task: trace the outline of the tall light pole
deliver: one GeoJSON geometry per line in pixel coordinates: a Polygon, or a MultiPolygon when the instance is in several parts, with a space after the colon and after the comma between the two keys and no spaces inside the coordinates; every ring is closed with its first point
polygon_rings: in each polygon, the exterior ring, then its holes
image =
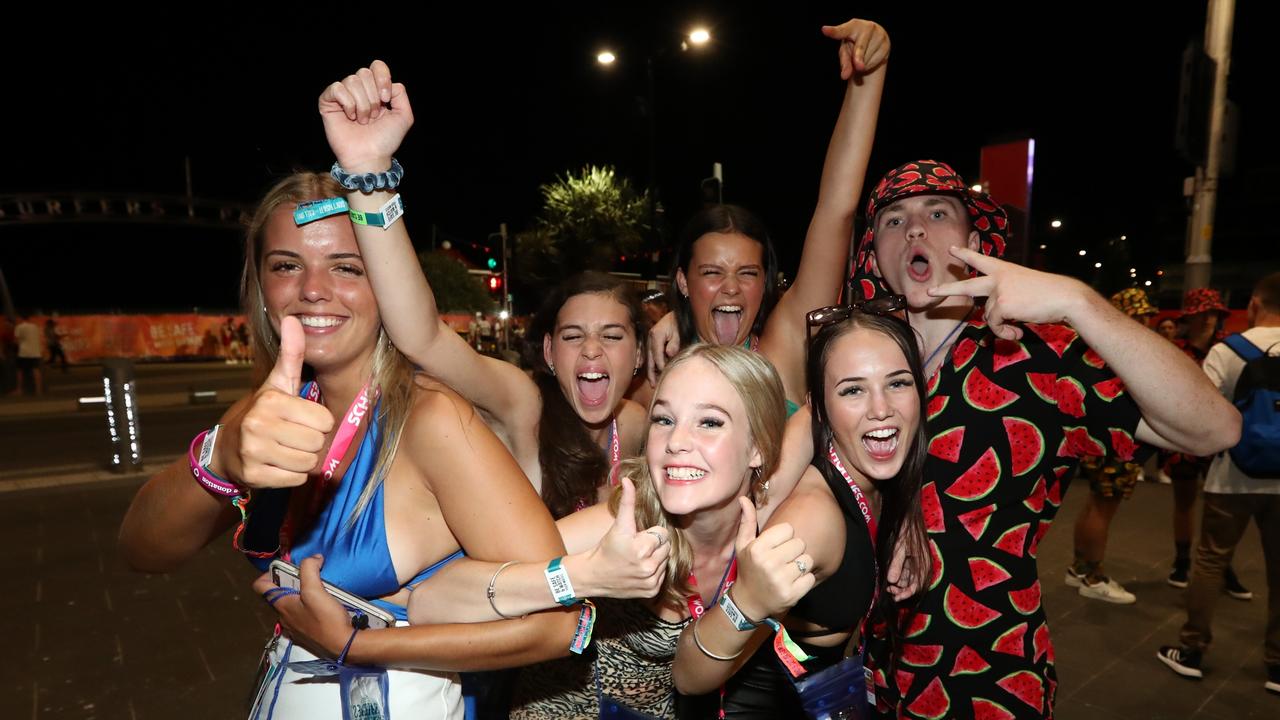
{"type": "MultiPolygon", "coordinates": [[[[1209,0],[1205,33],[1205,51],[1215,62],[1212,101],[1209,114],[1207,151],[1205,161],[1196,171],[1193,209],[1189,225],[1184,282],[1184,289],[1207,287],[1210,283],[1212,262],[1211,255],[1217,188],[1223,151],[1223,136],[1226,105],[1227,78],[1229,70],[1234,13],[1234,0],[1209,0]]],[[[1202,108],[1191,108],[1192,112],[1203,112],[1202,108]]]]}
{"type": "MultiPolygon", "coordinates": [[[[657,217],[658,195],[658,180],[656,102],[655,57],[666,55],[667,47],[660,47],[645,55],[646,83],[645,112],[646,118],[648,181],[647,185],[648,201],[649,240],[650,252],[658,250],[659,240],[657,217]]],[[[712,38],[710,31],[704,27],[699,26],[693,28],[680,39],[680,51],[686,51],[708,45],[712,38]]],[[[596,56],[597,63],[606,68],[612,67],[618,61],[618,56],[613,50],[605,48],[599,51],[596,56]]]]}

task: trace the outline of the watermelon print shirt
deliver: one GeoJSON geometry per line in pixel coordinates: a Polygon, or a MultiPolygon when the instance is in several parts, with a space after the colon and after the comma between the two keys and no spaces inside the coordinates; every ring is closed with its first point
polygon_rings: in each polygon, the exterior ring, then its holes
{"type": "Polygon", "coordinates": [[[930,440],[921,504],[933,558],[933,572],[914,614],[905,624],[902,654],[892,677],[887,677],[887,643],[871,644],[879,713],[912,718],[1050,718],[1056,686],[1053,651],[1041,603],[1036,560],[1037,547],[1057,513],[1066,485],[1081,457],[1112,455],[1121,461],[1133,458],[1139,411],[1119,380],[1073,330],[1063,325],[1025,325],[1021,342],[998,340],[980,317],[964,327],[948,358],[927,383],[927,427],[930,440]]]}

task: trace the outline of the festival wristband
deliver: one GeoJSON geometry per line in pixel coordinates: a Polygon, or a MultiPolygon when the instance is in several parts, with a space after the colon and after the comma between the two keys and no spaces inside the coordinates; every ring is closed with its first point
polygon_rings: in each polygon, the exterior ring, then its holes
{"type": "Polygon", "coordinates": [[[347,201],[342,198],[325,198],[327,199],[299,203],[293,213],[295,225],[300,226],[318,220],[340,214],[349,213],[349,207],[347,201]]]}
{"type": "Polygon", "coordinates": [[[781,624],[772,618],[766,618],[763,622],[773,629],[775,634],[772,644],[775,654],[795,679],[807,672],[801,663],[814,659],[795,643],[781,624]]]}
{"type": "Polygon", "coordinates": [[[578,622],[573,639],[569,648],[572,653],[581,655],[590,643],[597,614],[597,610],[594,604],[589,600],[583,600],[578,622]]]}
{"type": "Polygon", "coordinates": [[[205,490],[219,497],[233,498],[241,494],[242,488],[212,472],[209,468],[220,425],[216,425],[210,430],[201,432],[193,440],[189,448],[188,458],[191,472],[193,476],[205,490]],[[197,447],[201,448],[197,456],[197,447]]]}
{"type": "Polygon", "coordinates": [[[761,622],[750,620],[738,607],[731,597],[729,591],[726,591],[720,595],[719,606],[737,630],[742,631],[752,630],[761,624],[761,622]]]}
{"type": "Polygon", "coordinates": [[[349,216],[352,222],[357,225],[379,227],[386,229],[396,222],[404,213],[404,206],[400,195],[396,194],[376,212],[364,212],[356,210],[349,210],[349,216]]]}
{"type": "Polygon", "coordinates": [[[552,595],[556,602],[567,607],[575,604],[577,599],[566,569],[561,566],[562,558],[558,557],[550,562],[545,571],[546,580],[552,595]]]}

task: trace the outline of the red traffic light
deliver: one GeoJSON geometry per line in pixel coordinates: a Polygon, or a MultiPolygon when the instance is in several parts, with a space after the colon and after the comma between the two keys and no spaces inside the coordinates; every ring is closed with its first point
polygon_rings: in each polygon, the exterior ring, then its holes
{"type": "Polygon", "coordinates": [[[500,277],[496,275],[491,275],[488,280],[488,288],[492,291],[498,291],[501,287],[502,281],[500,277]]]}

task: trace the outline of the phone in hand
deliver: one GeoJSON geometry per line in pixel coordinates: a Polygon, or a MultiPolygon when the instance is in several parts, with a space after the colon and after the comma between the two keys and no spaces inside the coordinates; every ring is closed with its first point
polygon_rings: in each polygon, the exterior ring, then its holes
{"type": "MultiPolygon", "coordinates": [[[[368,618],[368,628],[380,629],[396,625],[396,619],[392,614],[368,601],[327,582],[322,582],[327,593],[342,603],[352,617],[359,613],[368,618]]],[[[278,586],[300,590],[300,574],[296,565],[276,558],[270,565],[271,580],[278,586]]]]}

